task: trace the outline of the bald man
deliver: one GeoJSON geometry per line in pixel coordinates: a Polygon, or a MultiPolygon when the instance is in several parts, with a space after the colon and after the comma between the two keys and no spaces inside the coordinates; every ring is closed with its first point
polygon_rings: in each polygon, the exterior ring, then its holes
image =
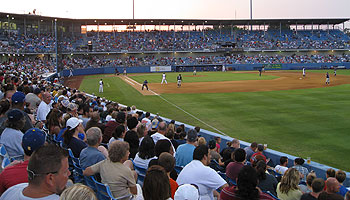
{"type": "Polygon", "coordinates": [[[326,191],[324,191],[319,195],[318,199],[321,200],[342,200],[345,198],[338,194],[335,194],[339,191],[340,185],[336,178],[332,177],[329,177],[326,182],[326,187],[327,185],[326,191]]]}

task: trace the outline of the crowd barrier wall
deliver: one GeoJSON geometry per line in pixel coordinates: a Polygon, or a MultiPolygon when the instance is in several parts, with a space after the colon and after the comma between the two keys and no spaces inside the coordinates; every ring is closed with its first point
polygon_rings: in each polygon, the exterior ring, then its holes
{"type": "MultiPolygon", "coordinates": [[[[243,71],[247,70],[248,71],[257,70],[263,67],[266,70],[301,70],[304,66],[307,70],[318,69],[329,69],[333,67],[341,68],[346,69],[350,69],[350,63],[304,63],[306,64],[300,63],[294,63],[292,64],[225,64],[226,69],[236,71],[243,71]]],[[[105,74],[111,74],[115,73],[115,67],[109,66],[98,68],[92,68],[76,69],[72,70],[73,75],[82,75],[105,74]]],[[[171,66],[172,71],[180,71],[177,69],[181,68],[181,71],[193,71],[193,67],[196,67],[197,71],[200,71],[205,69],[208,71],[213,71],[216,65],[216,70],[220,71],[222,69],[217,66],[223,66],[216,64],[211,65],[193,65],[175,66],[171,66]]],[[[119,73],[123,73],[125,68],[128,73],[151,73],[150,66],[142,66],[140,67],[117,67],[119,73]]],[[[61,72],[61,76],[66,77],[70,75],[70,70],[66,69],[61,72]]]]}
{"type": "MultiPolygon", "coordinates": [[[[316,64],[282,64],[280,70],[301,69],[304,67],[307,69],[320,69],[321,67],[325,67],[329,68],[333,66],[345,66],[343,67],[350,70],[350,63],[318,63],[316,64]]],[[[289,159],[288,163],[288,167],[294,166],[294,160],[296,157],[285,153],[276,151],[268,148],[268,149],[264,151],[267,157],[271,159],[269,165],[275,166],[275,165],[279,164],[279,160],[281,156],[285,156],[289,159]]],[[[102,74],[115,73],[115,67],[107,67],[103,68],[95,68],[79,69],[75,69],[73,73],[75,75],[81,75],[102,74]]],[[[317,176],[321,178],[326,179],[326,172],[328,168],[338,169],[325,165],[312,161],[309,164],[305,161],[304,165],[309,171],[314,170],[317,176]]],[[[231,141],[233,138],[209,131],[202,129],[199,134],[206,139],[207,143],[208,142],[218,136],[222,138],[221,144],[220,145],[222,149],[226,147],[226,142],[231,141]]],[[[224,65],[227,67],[237,67],[236,71],[237,70],[253,70],[258,67],[262,67],[262,64],[247,65],[243,64],[236,65],[224,65]]],[[[127,67],[127,73],[146,73],[150,72],[150,67],[127,67]]],[[[343,184],[347,187],[350,187],[350,173],[346,171],[346,179],[343,184]]],[[[246,148],[244,147],[250,146],[250,143],[244,141],[240,141],[241,148],[246,148]]],[[[186,131],[194,128],[194,126],[189,125],[185,124],[186,131]]],[[[63,70],[63,76],[69,76],[69,70],[63,70]]],[[[124,67],[118,67],[118,71],[123,74],[124,67]]],[[[170,124],[171,119],[169,119],[163,117],[161,118],[170,124]]],[[[185,123],[176,122],[177,127],[178,126],[185,123]]],[[[172,70],[175,70],[176,66],[172,66],[172,70]]],[[[267,70],[271,69],[266,66],[265,67],[266,71],[267,70]]],[[[151,117],[155,117],[155,115],[151,114],[151,117]]],[[[271,66],[276,67],[276,64],[271,66]]]]}

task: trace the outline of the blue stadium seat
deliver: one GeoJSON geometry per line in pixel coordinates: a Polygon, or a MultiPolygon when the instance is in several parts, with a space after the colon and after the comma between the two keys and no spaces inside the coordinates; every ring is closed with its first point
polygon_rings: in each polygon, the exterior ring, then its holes
{"type": "Polygon", "coordinates": [[[111,191],[110,190],[109,186],[107,184],[103,184],[97,181],[93,178],[92,179],[95,183],[97,191],[97,198],[100,200],[114,200],[132,198],[132,195],[127,195],[122,197],[114,198],[111,191]]]}
{"type": "Polygon", "coordinates": [[[2,165],[1,163],[2,170],[3,169],[11,163],[10,159],[8,157],[4,157],[2,161],[2,165]]]}
{"type": "Polygon", "coordinates": [[[265,193],[269,195],[276,200],[279,200],[279,198],[274,195],[269,191],[262,191],[265,193]]]}
{"type": "Polygon", "coordinates": [[[73,173],[74,183],[81,183],[85,184],[85,181],[82,168],[75,163],[73,161],[74,170],[73,168],[73,173]]]}
{"type": "Polygon", "coordinates": [[[143,185],[144,179],[146,175],[147,169],[145,169],[136,165],[132,159],[132,162],[134,166],[134,168],[138,175],[138,179],[137,182],[141,187],[143,185]]]}

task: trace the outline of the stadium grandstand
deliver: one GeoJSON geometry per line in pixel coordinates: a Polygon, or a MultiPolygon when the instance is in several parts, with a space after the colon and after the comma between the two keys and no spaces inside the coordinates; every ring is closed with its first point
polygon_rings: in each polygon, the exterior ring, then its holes
{"type": "MultiPolygon", "coordinates": [[[[151,71],[156,67],[164,67],[166,72],[219,71],[252,70],[299,69],[305,66],[309,69],[350,69],[350,35],[344,31],[344,23],[350,19],[296,19],[236,20],[114,19],[80,19],[58,18],[27,14],[0,13],[0,79],[1,83],[0,102],[0,145],[1,151],[0,200],[14,198],[19,195],[35,198],[47,193],[51,199],[78,199],[77,195],[91,195],[91,199],[211,199],[245,199],[240,192],[250,190],[261,199],[286,199],[293,191],[299,200],[303,194],[314,195],[318,185],[326,184],[327,188],[319,195],[331,195],[341,198],[349,195],[347,188],[350,184],[349,172],[327,170],[328,166],[268,149],[266,145],[246,142],[179,122],[126,105],[64,85],[64,79],[75,75],[105,74],[133,72],[145,73],[162,71],[151,71]],[[284,183],[287,191],[280,189],[284,183]],[[328,181],[318,180],[315,175],[328,181]]],[[[101,78],[99,82],[99,93],[103,92],[105,84],[101,78]]]]}

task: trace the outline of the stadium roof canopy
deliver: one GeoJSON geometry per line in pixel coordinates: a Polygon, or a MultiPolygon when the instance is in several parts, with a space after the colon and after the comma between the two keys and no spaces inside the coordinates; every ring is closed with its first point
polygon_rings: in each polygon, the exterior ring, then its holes
{"type": "Polygon", "coordinates": [[[59,21],[75,23],[79,23],[83,25],[98,25],[96,24],[102,25],[106,24],[111,25],[135,25],[135,23],[138,25],[202,25],[233,25],[237,26],[244,25],[281,25],[313,25],[323,25],[327,24],[332,25],[344,23],[350,19],[346,18],[340,18],[318,19],[255,19],[251,20],[247,19],[232,20],[228,19],[83,19],[61,18],[52,17],[36,15],[28,14],[20,14],[6,13],[0,12],[0,18],[2,19],[12,17],[16,18],[18,20],[22,19],[31,20],[49,20],[51,21],[56,19],[59,21]]]}

